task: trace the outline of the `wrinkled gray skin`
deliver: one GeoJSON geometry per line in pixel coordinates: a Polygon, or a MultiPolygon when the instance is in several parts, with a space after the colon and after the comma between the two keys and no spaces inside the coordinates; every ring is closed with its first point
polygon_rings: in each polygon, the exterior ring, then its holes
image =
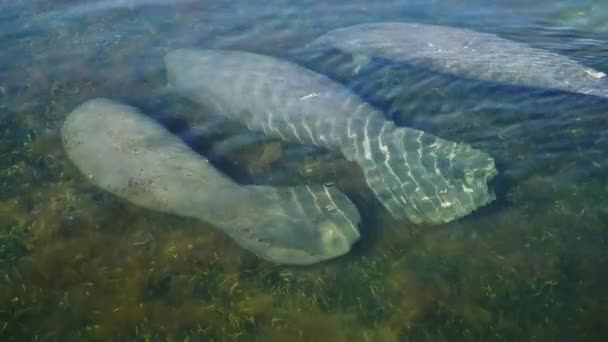
{"type": "Polygon", "coordinates": [[[494,199],[494,194],[488,188],[487,181],[496,174],[494,162],[490,156],[467,145],[448,141],[414,129],[397,127],[379,111],[366,103],[348,89],[324,76],[289,62],[266,56],[246,52],[210,50],[181,49],[169,53],[165,58],[169,88],[181,95],[210,108],[213,112],[245,125],[251,130],[294,143],[315,145],[343,154],[346,158],[359,164],[364,172],[367,183],[383,206],[397,219],[406,218],[416,223],[444,223],[463,216],[494,199]]]}
{"type": "Polygon", "coordinates": [[[393,61],[403,62],[434,71],[472,79],[539,88],[554,89],[599,96],[608,97],[608,79],[605,73],[587,67],[565,56],[500,37],[494,34],[484,33],[462,28],[413,23],[388,22],[356,25],[337,29],[329,32],[307,45],[305,50],[311,51],[327,49],[336,49],[350,54],[363,66],[369,58],[382,58],[393,61]]]}
{"type": "Polygon", "coordinates": [[[62,130],[64,146],[69,157],[78,167],[88,180],[101,188],[142,207],[178,215],[205,220],[226,233],[240,245],[263,258],[282,264],[311,264],[347,253],[359,236],[357,225],[360,220],[357,210],[345,195],[335,189],[321,186],[308,186],[279,188],[263,186],[244,186],[234,182],[218,171],[206,160],[161,126],[131,107],[104,99],[93,99],[79,106],[65,120],[62,130]]]}

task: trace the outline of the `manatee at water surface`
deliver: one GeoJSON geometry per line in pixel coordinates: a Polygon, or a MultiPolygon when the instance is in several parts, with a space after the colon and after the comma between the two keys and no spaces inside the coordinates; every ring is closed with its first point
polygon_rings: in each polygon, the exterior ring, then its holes
{"type": "Polygon", "coordinates": [[[90,182],[137,205],[150,209],[205,220],[226,233],[243,247],[262,257],[275,262],[289,264],[310,264],[345,254],[359,237],[358,226],[360,218],[357,210],[344,194],[331,187],[320,186],[280,187],[241,185],[233,181],[214,168],[211,164],[163,127],[134,108],[104,99],[95,99],[86,102],[75,109],[66,119],[62,128],[64,146],[68,155],[90,182]]]}
{"type": "Polygon", "coordinates": [[[494,196],[487,183],[496,173],[494,162],[490,156],[467,145],[446,140],[415,129],[396,127],[394,123],[385,119],[384,115],[343,86],[322,75],[290,62],[263,55],[237,51],[181,49],[169,53],[165,58],[169,86],[176,92],[212,109],[215,113],[246,125],[248,129],[291,142],[318,146],[341,153],[349,160],[356,162],[363,169],[367,183],[383,206],[397,219],[407,218],[416,223],[443,223],[459,218],[492,201],[494,196]]]}
{"type": "Polygon", "coordinates": [[[382,58],[390,61],[403,62],[438,72],[474,79],[514,85],[561,90],[578,93],[608,97],[608,78],[605,73],[585,66],[569,57],[522,43],[500,37],[494,34],[484,33],[462,28],[415,23],[386,22],[356,25],[333,30],[316,39],[301,50],[310,53],[320,53],[327,49],[335,49],[352,55],[358,63],[364,64],[371,58],[382,58]]]}

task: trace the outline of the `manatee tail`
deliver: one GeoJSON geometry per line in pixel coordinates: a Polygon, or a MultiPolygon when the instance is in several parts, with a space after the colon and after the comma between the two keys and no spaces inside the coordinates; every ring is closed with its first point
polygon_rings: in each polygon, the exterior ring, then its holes
{"type": "Polygon", "coordinates": [[[230,229],[224,230],[244,247],[262,257],[279,263],[296,264],[310,264],[336,257],[347,253],[351,247],[360,237],[358,227],[360,216],[355,206],[344,194],[334,187],[313,184],[291,187],[273,187],[261,185],[253,185],[247,186],[253,196],[252,201],[246,201],[232,215],[234,219],[226,224],[230,229]]]}
{"type": "Polygon", "coordinates": [[[391,125],[384,125],[375,139],[366,137],[352,157],[362,167],[368,185],[385,208],[397,219],[406,218],[416,223],[430,223],[435,224],[448,222],[464,216],[495,199],[494,193],[488,189],[488,181],[496,175],[494,160],[488,155],[465,144],[448,141],[421,131],[409,128],[398,128],[391,125]]]}

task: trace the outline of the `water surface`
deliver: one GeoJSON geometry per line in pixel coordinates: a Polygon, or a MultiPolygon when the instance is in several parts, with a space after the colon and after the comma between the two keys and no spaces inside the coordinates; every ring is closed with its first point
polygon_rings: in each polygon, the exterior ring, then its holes
{"type": "Polygon", "coordinates": [[[608,9],[598,1],[503,1],[493,5],[482,1],[262,1],[118,0],[96,1],[21,1],[0,1],[0,273],[0,339],[8,341],[186,340],[195,341],[253,340],[266,341],[603,341],[606,337],[608,265],[608,100],[593,97],[465,80],[378,60],[356,75],[349,71],[349,58],[332,54],[319,59],[291,53],[328,30],[348,25],[380,21],[412,21],[460,26],[493,33],[560,53],[599,70],[608,71],[608,36],[605,25],[608,9]],[[239,49],[288,58],[324,73],[346,85],[377,106],[399,124],[414,127],[482,149],[495,157],[500,174],[495,184],[498,200],[462,220],[432,228],[392,220],[373,199],[358,170],[337,156],[276,142],[248,144],[246,139],[227,140],[233,133],[217,129],[204,136],[188,135],[187,115],[209,115],[193,104],[166,94],[162,56],[173,48],[190,47],[239,49]],[[143,210],[97,189],[66,159],[58,129],[74,106],[99,95],[138,106],[184,138],[225,173],[242,183],[292,184],[332,181],[354,199],[363,217],[363,239],[348,256],[310,267],[284,267],[257,259],[204,222],[143,210]]]}

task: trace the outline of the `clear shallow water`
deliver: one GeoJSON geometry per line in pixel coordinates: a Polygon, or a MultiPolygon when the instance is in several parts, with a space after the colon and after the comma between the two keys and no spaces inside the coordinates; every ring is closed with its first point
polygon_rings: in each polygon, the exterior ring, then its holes
{"type": "Polygon", "coordinates": [[[480,1],[338,2],[326,6],[317,2],[135,1],[46,2],[38,1],[5,2],[0,5],[0,133],[2,137],[0,167],[0,334],[4,340],[239,340],[359,340],[363,341],[520,340],[604,340],[608,300],[604,288],[607,281],[608,197],[606,100],[552,91],[534,90],[457,79],[379,60],[358,77],[348,72],[348,60],[336,55],[318,60],[288,53],[333,28],[364,22],[397,20],[447,24],[478,29],[562,53],[599,70],[608,70],[607,36],[596,18],[608,15],[597,2],[563,1],[532,5],[521,0],[489,6],[480,1]],[[137,105],[188,138],[181,119],[200,108],[166,95],[162,56],[170,49],[187,46],[241,49],[290,58],[332,76],[381,108],[399,124],[416,127],[453,140],[464,141],[493,155],[501,173],[496,183],[498,201],[466,218],[437,228],[392,221],[373,200],[356,168],[335,156],[315,153],[277,143],[247,145],[238,140],[228,141],[219,133],[189,141],[226,173],[243,182],[284,184],[333,180],[355,200],[363,216],[364,238],[348,256],[308,268],[284,267],[260,261],[205,224],[140,209],[103,192],[88,183],[65,156],[57,130],[72,108],[91,97],[104,96],[137,105]]]}

